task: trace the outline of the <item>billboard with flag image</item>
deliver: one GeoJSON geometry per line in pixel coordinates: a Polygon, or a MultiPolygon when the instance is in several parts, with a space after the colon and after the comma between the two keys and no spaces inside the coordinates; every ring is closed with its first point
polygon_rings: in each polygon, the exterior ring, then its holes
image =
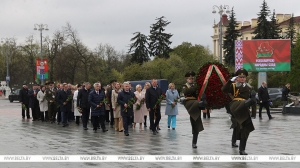
{"type": "Polygon", "coordinates": [[[47,59],[43,59],[42,63],[41,60],[42,59],[36,59],[36,69],[37,73],[36,78],[39,79],[48,79],[48,61],[47,59]]]}
{"type": "Polygon", "coordinates": [[[291,62],[291,53],[290,40],[286,39],[272,39],[268,40],[235,40],[235,54],[236,58],[235,65],[236,70],[243,68],[247,70],[247,71],[258,72],[281,71],[290,71],[291,67],[290,60],[291,62]]]}

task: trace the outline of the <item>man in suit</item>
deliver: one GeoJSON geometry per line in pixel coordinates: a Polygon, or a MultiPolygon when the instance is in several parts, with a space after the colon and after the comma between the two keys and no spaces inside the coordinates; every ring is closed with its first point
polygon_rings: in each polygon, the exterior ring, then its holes
{"type": "Polygon", "coordinates": [[[283,87],[282,91],[282,95],[281,100],[283,104],[282,113],[283,114],[287,113],[286,112],[286,107],[285,107],[287,104],[289,94],[290,90],[290,83],[288,83],[283,87]]]}
{"type": "Polygon", "coordinates": [[[57,101],[56,99],[57,103],[57,125],[59,125],[62,119],[61,118],[62,114],[61,116],[61,111],[59,102],[58,98],[60,90],[61,91],[64,89],[63,84],[56,85],[58,86],[56,93],[56,95],[57,101]]]}
{"type": "Polygon", "coordinates": [[[63,90],[59,91],[58,96],[58,102],[60,106],[61,115],[62,123],[63,127],[69,126],[68,125],[67,118],[68,114],[71,110],[72,104],[72,98],[73,98],[72,94],[70,90],[68,90],[68,84],[64,83],[63,86],[63,90]]]}
{"type": "Polygon", "coordinates": [[[50,82],[52,81],[48,82],[48,88],[46,90],[45,98],[48,102],[48,117],[51,123],[54,123],[55,121],[56,114],[57,110],[56,95],[56,89],[54,87],[54,82],[50,82]]]}
{"type": "Polygon", "coordinates": [[[259,110],[259,118],[262,119],[262,108],[265,107],[267,112],[267,114],[269,118],[269,119],[273,119],[273,118],[270,113],[269,105],[270,99],[267,87],[267,83],[264,81],[261,86],[258,90],[259,104],[260,105],[259,110]]]}
{"type": "Polygon", "coordinates": [[[96,133],[99,126],[100,123],[103,132],[109,131],[106,129],[105,122],[105,103],[103,103],[103,102],[105,98],[106,97],[104,88],[101,88],[101,84],[100,82],[94,84],[94,90],[89,93],[88,101],[91,106],[91,117],[93,125],[93,129],[94,133],[96,133]]]}
{"type": "Polygon", "coordinates": [[[39,85],[35,84],[33,85],[33,89],[29,90],[28,94],[29,98],[29,108],[31,108],[32,112],[32,114],[33,120],[31,121],[35,121],[39,119],[40,115],[39,101],[37,99],[37,94],[39,91],[38,86],[39,85]]]}
{"type": "Polygon", "coordinates": [[[121,107],[121,115],[123,120],[124,134],[125,136],[129,136],[128,127],[129,123],[130,125],[130,119],[132,115],[133,117],[133,104],[136,102],[129,101],[136,96],[134,94],[131,90],[130,92],[130,86],[128,82],[124,82],[123,85],[123,91],[121,91],[118,95],[117,101],[118,103],[121,107]]]}
{"type": "Polygon", "coordinates": [[[162,91],[159,87],[158,89],[157,81],[156,79],[152,79],[152,87],[148,88],[146,91],[145,97],[146,101],[146,108],[148,109],[150,117],[150,129],[152,130],[153,134],[153,135],[157,135],[155,134],[159,132],[156,130],[157,126],[158,125],[161,118],[160,106],[160,102],[159,104],[157,104],[158,102],[159,97],[162,95],[162,91]],[[155,123],[154,120],[154,114],[156,116],[155,123]],[[156,103],[157,105],[155,108],[156,103]]]}
{"type": "Polygon", "coordinates": [[[90,91],[91,84],[89,82],[85,82],[87,83],[84,83],[84,89],[83,87],[80,91],[79,89],[77,100],[77,107],[80,107],[82,110],[82,121],[84,130],[88,130],[87,125],[88,119],[89,121],[90,109],[90,105],[88,101],[88,99],[90,91]]]}
{"type": "Polygon", "coordinates": [[[26,109],[26,113],[27,119],[30,119],[29,106],[29,100],[28,91],[28,87],[26,83],[24,83],[23,86],[24,87],[20,90],[19,95],[19,100],[21,104],[22,108],[22,117],[24,120],[25,116],[25,111],[26,109]],[[23,105],[25,105],[25,108],[23,108],[23,105]]]}

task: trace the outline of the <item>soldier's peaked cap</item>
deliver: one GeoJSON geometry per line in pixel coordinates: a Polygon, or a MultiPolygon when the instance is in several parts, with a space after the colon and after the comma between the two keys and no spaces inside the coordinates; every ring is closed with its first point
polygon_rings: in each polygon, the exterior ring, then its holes
{"type": "Polygon", "coordinates": [[[195,72],[191,71],[189,73],[188,71],[185,75],[185,77],[194,77],[196,75],[195,72]]]}
{"type": "Polygon", "coordinates": [[[242,68],[237,71],[236,72],[236,76],[248,76],[248,74],[247,70],[246,70],[242,68]]]}

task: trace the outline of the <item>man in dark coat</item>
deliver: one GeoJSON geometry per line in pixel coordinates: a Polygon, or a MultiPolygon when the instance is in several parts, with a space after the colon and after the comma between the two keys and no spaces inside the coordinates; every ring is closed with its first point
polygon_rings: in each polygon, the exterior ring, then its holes
{"type": "Polygon", "coordinates": [[[52,81],[48,82],[48,88],[46,90],[45,99],[47,100],[48,104],[48,117],[51,123],[54,123],[55,121],[56,114],[57,110],[57,103],[56,94],[57,90],[54,87],[54,82],[50,82],[52,81]]]}
{"type": "Polygon", "coordinates": [[[267,112],[267,116],[268,114],[269,119],[273,119],[273,117],[271,116],[269,107],[270,99],[267,87],[267,83],[266,82],[262,82],[262,84],[260,88],[258,89],[259,105],[260,105],[259,110],[259,118],[262,119],[262,109],[264,106],[267,112]]]}
{"type": "Polygon", "coordinates": [[[57,84],[58,88],[57,86],[56,95],[57,101],[56,99],[57,103],[57,111],[56,109],[57,113],[57,124],[59,125],[62,119],[61,110],[58,98],[59,94],[60,91],[64,90],[64,87],[62,83],[61,84],[57,84]]]}
{"type": "Polygon", "coordinates": [[[104,101],[105,97],[105,90],[102,88],[100,83],[95,83],[94,86],[94,90],[90,92],[88,97],[88,101],[91,106],[91,117],[93,125],[93,131],[96,133],[99,126],[99,121],[101,126],[103,132],[104,132],[108,131],[105,126],[105,105],[104,101]]]}
{"type": "Polygon", "coordinates": [[[195,72],[191,71],[192,72],[187,72],[185,75],[187,82],[183,87],[182,91],[185,97],[185,99],[183,103],[188,112],[190,116],[190,121],[192,128],[192,132],[193,136],[192,145],[193,148],[197,148],[197,141],[199,132],[203,131],[204,129],[201,118],[201,110],[205,109],[203,108],[205,107],[199,107],[199,102],[197,99],[197,89],[194,85],[194,80],[195,72]]]}
{"type": "Polygon", "coordinates": [[[68,125],[68,113],[71,112],[72,105],[72,101],[73,97],[71,92],[72,91],[68,90],[68,84],[64,83],[63,86],[63,90],[59,91],[58,96],[58,102],[60,106],[61,115],[62,123],[63,127],[69,126],[68,125]]]}
{"type": "Polygon", "coordinates": [[[162,94],[163,94],[161,89],[158,87],[157,83],[157,79],[152,79],[152,87],[148,88],[146,91],[145,95],[146,105],[147,110],[148,108],[150,119],[150,128],[155,136],[157,132],[158,134],[157,127],[161,118],[161,114],[160,109],[161,111],[161,105],[159,101],[158,103],[158,100],[162,94]],[[154,116],[156,117],[154,123],[154,116]]]}
{"type": "Polygon", "coordinates": [[[30,119],[29,106],[29,100],[28,91],[28,87],[26,83],[24,83],[23,86],[24,87],[20,90],[19,95],[19,100],[21,104],[22,110],[22,117],[24,120],[25,116],[25,109],[26,111],[26,115],[27,119],[30,119]]]}
{"type": "Polygon", "coordinates": [[[287,105],[288,97],[290,90],[290,84],[288,83],[283,87],[282,91],[282,95],[281,100],[283,104],[282,113],[283,114],[287,113],[286,112],[286,110],[285,106],[287,105]]]}
{"type": "Polygon", "coordinates": [[[131,91],[130,90],[130,86],[128,82],[124,82],[123,85],[123,91],[121,91],[118,95],[117,101],[118,103],[121,107],[121,115],[123,120],[124,134],[125,136],[129,136],[128,130],[128,126],[130,123],[130,119],[132,115],[133,117],[133,105],[135,102],[134,100],[135,96],[133,92],[131,91]]]}
{"type": "Polygon", "coordinates": [[[38,85],[36,84],[34,84],[32,89],[28,91],[29,101],[29,109],[30,107],[32,111],[32,115],[33,119],[32,121],[35,121],[39,119],[40,115],[39,101],[37,99],[37,93],[39,92],[38,85]]]}
{"type": "Polygon", "coordinates": [[[245,151],[247,140],[251,131],[255,130],[251,119],[249,107],[253,105],[254,102],[255,104],[255,98],[253,101],[253,93],[252,95],[250,103],[248,103],[250,99],[250,97],[252,90],[252,86],[251,86],[247,83],[246,82],[246,78],[248,75],[248,73],[244,68],[240,69],[236,72],[236,76],[229,80],[227,82],[222,88],[222,91],[232,94],[234,98],[233,99],[229,104],[230,110],[235,120],[232,120],[233,123],[231,127],[236,128],[234,127],[238,127],[239,131],[235,133],[234,132],[232,136],[236,135],[236,138],[233,137],[234,140],[239,139],[240,141],[239,149],[239,153],[242,155],[248,155],[245,151]],[[233,82],[236,81],[236,83],[233,82]]]}
{"type": "Polygon", "coordinates": [[[88,98],[91,91],[90,92],[91,84],[89,82],[85,82],[87,83],[84,83],[84,87],[80,90],[79,89],[77,100],[77,107],[80,107],[82,110],[82,122],[84,130],[88,130],[87,125],[88,119],[89,121],[90,109],[90,103],[88,102],[88,98]]]}

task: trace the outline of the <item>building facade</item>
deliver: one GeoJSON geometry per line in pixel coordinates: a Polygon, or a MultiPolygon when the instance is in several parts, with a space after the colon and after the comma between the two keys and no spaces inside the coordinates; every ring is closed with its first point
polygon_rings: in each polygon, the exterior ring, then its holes
{"type": "MultiPolygon", "coordinates": [[[[227,26],[229,22],[227,14],[223,14],[222,17],[222,22],[214,23],[213,28],[213,34],[212,38],[213,44],[213,54],[214,58],[220,58],[220,46],[219,42],[220,36],[220,25],[219,27],[220,23],[222,27],[222,45],[223,43],[226,30],[226,26],[227,26]]],[[[257,25],[257,18],[254,18],[250,20],[252,21],[237,21],[238,25],[238,30],[240,31],[241,35],[238,40],[249,40],[253,39],[255,35],[251,33],[256,29],[257,25]]],[[[291,19],[291,14],[276,14],[276,18],[280,28],[282,29],[282,34],[280,35],[284,38],[286,37],[286,33],[289,23],[290,17],[291,19]]],[[[295,29],[297,33],[300,33],[300,16],[296,16],[295,18],[294,16],[295,29]]],[[[224,51],[222,48],[222,55],[223,59],[222,63],[224,60],[224,51]]]]}

